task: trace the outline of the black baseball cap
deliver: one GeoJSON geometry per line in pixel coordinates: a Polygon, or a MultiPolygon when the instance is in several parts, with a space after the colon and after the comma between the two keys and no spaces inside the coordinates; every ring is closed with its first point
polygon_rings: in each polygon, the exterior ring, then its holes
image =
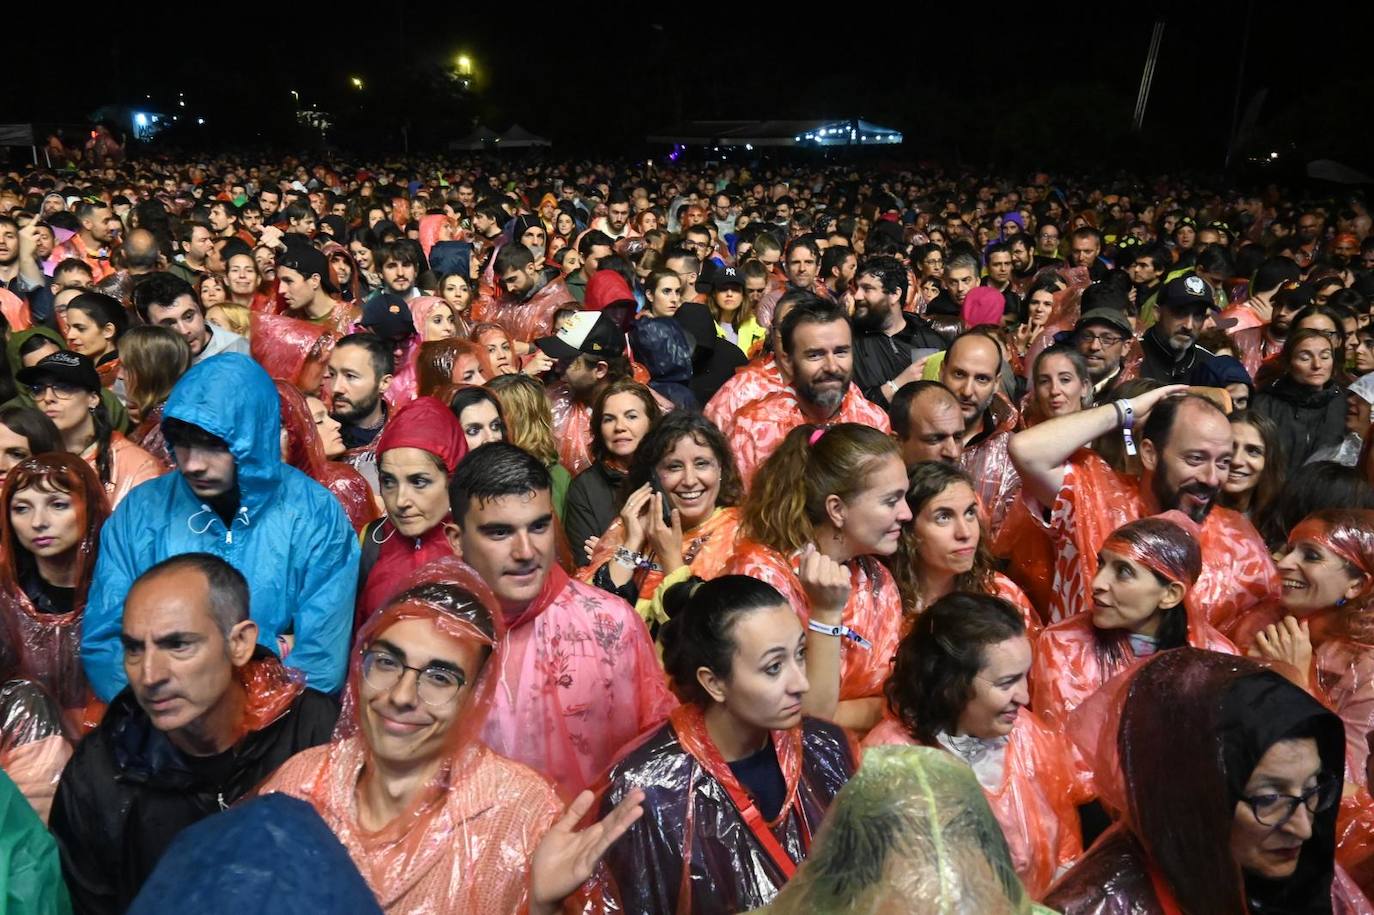
{"type": "Polygon", "coordinates": [[[1124,313],[1116,309],[1108,307],[1098,307],[1083,313],[1074,326],[1074,334],[1093,324],[1105,325],[1117,330],[1127,337],[1133,336],[1134,332],[1129,320],[1124,313]]]}
{"type": "Polygon", "coordinates": [[[625,349],[624,334],[614,319],[604,312],[590,311],[581,311],[573,314],[565,321],[554,336],[539,338],[534,341],[535,346],[555,360],[568,361],[584,354],[602,358],[613,358],[623,355],[625,349]]]}
{"type": "Polygon", "coordinates": [[[287,251],[277,258],[277,266],[291,268],[307,279],[312,275],[320,275],[322,287],[331,294],[337,291],[332,271],[324,254],[313,247],[298,244],[288,246],[287,251]]]}
{"type": "Polygon", "coordinates": [[[1161,308],[1210,310],[1217,306],[1210,285],[1201,277],[1194,273],[1186,273],[1165,283],[1158,294],[1157,306],[1161,308]]]}
{"type": "Polygon", "coordinates": [[[416,333],[410,309],[406,299],[396,293],[385,292],[375,294],[364,303],[359,323],[380,338],[390,340],[404,338],[416,333]]]}
{"type": "Polygon", "coordinates": [[[715,269],[706,277],[706,282],[710,290],[714,291],[729,287],[736,287],[743,289],[745,285],[743,275],[733,266],[722,266],[715,269]]]}
{"type": "Polygon", "coordinates": [[[45,381],[71,385],[94,393],[100,391],[102,386],[93,361],[87,356],[67,350],[62,350],[42,358],[39,362],[16,373],[16,379],[20,384],[31,385],[45,381]]]}

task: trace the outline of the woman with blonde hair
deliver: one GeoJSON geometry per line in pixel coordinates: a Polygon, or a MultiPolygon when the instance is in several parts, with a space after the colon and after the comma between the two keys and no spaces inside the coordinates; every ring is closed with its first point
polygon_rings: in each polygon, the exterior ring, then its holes
{"type": "Polygon", "coordinates": [[[166,327],[150,325],[131,328],[123,337],[121,351],[127,403],[131,418],[138,423],[128,438],[169,468],[173,465],[172,455],[161,430],[163,407],[175,384],[191,365],[191,350],[182,335],[166,327]]]}
{"type": "Polygon", "coordinates": [[[500,401],[502,414],[506,421],[506,440],[534,456],[549,470],[552,480],[552,497],[556,514],[562,518],[567,490],[572,478],[568,470],[561,465],[553,430],[552,412],[542,384],[536,379],[524,374],[505,374],[496,376],[485,385],[500,401]]]}

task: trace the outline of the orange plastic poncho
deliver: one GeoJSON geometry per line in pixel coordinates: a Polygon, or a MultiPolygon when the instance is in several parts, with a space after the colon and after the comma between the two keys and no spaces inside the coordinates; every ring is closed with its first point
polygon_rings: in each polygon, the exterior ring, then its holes
{"type": "Polygon", "coordinates": [[[541,594],[509,623],[500,645],[499,685],[482,737],[495,752],[526,764],[554,782],[569,800],[592,782],[631,739],[662,721],[678,703],[669,691],[645,623],[625,601],[570,578],[560,567],[550,566],[541,594]]]}
{"type": "MultiPolygon", "coordinates": [[[[112,432],[109,446],[110,458],[110,480],[102,485],[113,510],[132,489],[142,483],[160,476],[167,472],[167,468],[150,454],[131,442],[121,432],[112,432]]],[[[82,457],[92,469],[97,469],[97,446],[93,444],[82,452],[82,457]]]]}
{"type": "MultiPolygon", "coordinates": [[[[1039,899],[1050,886],[1058,872],[1074,863],[1083,853],[1077,806],[1091,800],[1092,791],[1088,780],[1075,763],[1059,732],[1047,725],[1029,709],[1021,709],[1006,742],[1002,781],[998,788],[981,787],[1007,841],[1017,873],[1031,895],[1039,899]]],[[[890,712],[862,742],[862,748],[891,745],[920,745],[890,712]]]]}
{"type": "Polygon", "coordinates": [[[359,532],[382,514],[374,499],[368,483],[355,469],[344,463],[327,460],[320,436],[304,396],[293,385],[277,379],[274,383],[279,397],[282,428],[286,435],[287,442],[282,461],[306,474],[329,490],[342,505],[354,530],[359,532]]]}
{"type": "Polygon", "coordinates": [[[975,484],[976,493],[986,515],[990,531],[995,535],[1001,528],[1013,504],[1017,502],[1021,487],[1020,477],[1012,464],[1008,452],[1009,441],[1019,422],[1019,413],[1000,394],[995,397],[989,409],[994,423],[994,430],[976,445],[965,449],[960,458],[960,465],[969,473],[975,484]]]}
{"type": "Polygon", "coordinates": [[[298,754],[281,767],[261,788],[260,793],[283,792],[310,802],[343,844],[387,913],[519,912],[529,905],[530,860],[540,839],[558,815],[560,805],[550,784],[525,766],[494,754],[479,737],[499,684],[505,629],[493,596],[473,570],[450,558],[419,569],[412,582],[433,585],[421,590],[405,589],[402,598],[375,615],[359,634],[351,662],[349,682],[334,742],[298,754]],[[426,620],[447,637],[493,647],[458,719],[444,740],[441,766],[404,813],[378,831],[368,831],[359,823],[356,796],[359,780],[372,755],[360,730],[359,692],[363,651],[375,638],[399,621],[426,620]],[[494,626],[488,635],[455,599],[471,595],[481,602],[494,626]]]}
{"type": "MultiPolygon", "coordinates": [[[[1087,449],[1081,449],[1067,462],[1063,484],[1052,508],[1048,529],[1056,550],[1053,595],[1048,617],[1066,620],[1091,607],[1091,582],[1097,571],[1097,554],[1108,534],[1124,524],[1150,514],[1142,499],[1138,480],[1114,472],[1104,460],[1087,449]]],[[[1279,595],[1279,577],[1265,545],[1249,521],[1236,512],[1215,505],[1201,526],[1202,573],[1190,592],[1193,601],[1206,612],[1208,622],[1217,629],[1261,601],[1279,595]]],[[[1035,518],[1039,509],[1032,503],[1030,515],[1035,518]]]]}
{"type": "MultiPolygon", "coordinates": [[[[799,426],[811,422],[801,411],[794,388],[790,386],[749,404],[740,410],[728,438],[731,450],[736,459],[742,482],[748,487],[758,469],[779,446],[790,431],[799,426]]],[[[886,433],[892,432],[887,413],[863,397],[858,388],[851,382],[837,412],[825,423],[834,424],[851,422],[872,427],[886,433]]]]}
{"type": "Polygon", "coordinates": [[[527,299],[518,301],[505,293],[495,300],[485,295],[475,299],[472,305],[472,323],[498,323],[516,340],[527,343],[554,334],[554,316],[563,308],[581,309],[561,277],[549,282],[527,299]]]}
{"type": "Polygon", "coordinates": [[[1022,589],[1045,623],[1060,622],[1048,614],[1052,607],[1059,606],[1053,599],[1053,578],[1055,563],[1055,552],[1053,543],[1044,527],[1034,520],[1024,499],[1017,499],[994,537],[991,547],[994,555],[1007,561],[1007,576],[1022,589]]]}
{"type": "MultiPolygon", "coordinates": [[[[901,598],[895,581],[885,567],[874,558],[863,556],[846,563],[851,575],[850,593],[842,615],[842,622],[870,641],[872,648],[865,648],[847,639],[841,639],[841,674],[839,700],[844,701],[882,696],[882,685],[890,672],[891,662],[899,644],[904,623],[901,598]]],[[[748,540],[741,540],[720,574],[741,574],[766,582],[779,591],[805,623],[809,618],[809,600],[798,576],[799,561],[789,560],[770,547],[748,540]]]]}
{"type": "Polygon", "coordinates": [[[787,385],[773,355],[765,354],[740,369],[718,389],[704,408],[704,413],[728,438],[733,428],[736,416],[742,408],[771,394],[785,390],[787,385]]]}
{"type": "MultiPolygon", "coordinates": [[[[683,531],[683,561],[688,574],[708,580],[719,576],[734,551],[740,511],[734,506],[717,509],[697,527],[683,531]]],[[[664,623],[667,618],[662,609],[659,592],[666,579],[662,571],[640,570],[634,575],[639,588],[639,601],[635,608],[648,623],[664,623]]],[[[576,576],[589,585],[597,570],[612,558],[616,549],[624,544],[624,523],[618,516],[601,537],[586,566],[576,576]]],[[[683,579],[682,573],[672,576],[674,584],[683,579]]],[[[652,560],[655,554],[650,550],[649,555],[652,560]]]]}
{"type": "MultiPolygon", "coordinates": [[[[285,381],[300,389],[311,373],[307,369],[307,364],[311,364],[322,372],[336,341],[336,335],[327,327],[283,315],[254,312],[250,315],[250,347],[252,358],[260,364],[274,380],[285,381]]],[[[305,393],[318,394],[317,390],[310,390],[305,393]]]]}

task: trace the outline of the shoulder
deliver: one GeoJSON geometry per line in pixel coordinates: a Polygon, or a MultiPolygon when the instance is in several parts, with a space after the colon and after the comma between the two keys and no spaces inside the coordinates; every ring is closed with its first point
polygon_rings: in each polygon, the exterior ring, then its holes
{"type": "Polygon", "coordinates": [[[497,786],[497,790],[508,809],[525,811],[531,818],[546,819],[550,811],[559,811],[560,805],[556,790],[549,780],[525,764],[501,755],[485,747],[482,756],[476,767],[481,773],[486,783],[497,786]]]}
{"type": "Polygon", "coordinates": [[[304,749],[287,759],[264,783],[259,790],[259,794],[282,793],[298,797],[308,796],[314,788],[316,781],[326,772],[334,744],[322,744],[304,749]]]}
{"type": "Polygon", "coordinates": [[[301,725],[317,728],[323,728],[326,738],[337,723],[340,709],[339,703],[329,695],[312,688],[306,687],[293,705],[293,711],[301,725]]]}
{"type": "Polygon", "coordinates": [[[632,743],[607,771],[608,792],[617,799],[635,788],[650,790],[655,786],[669,783],[663,777],[665,772],[684,764],[691,764],[692,758],[683,748],[679,742],[671,722],[664,722],[632,743]]]}
{"type": "Polygon", "coordinates": [[[802,739],[808,753],[822,755],[834,760],[839,760],[854,766],[858,761],[853,754],[853,746],[847,731],[841,726],[819,718],[804,717],[802,724],[802,739]]]}

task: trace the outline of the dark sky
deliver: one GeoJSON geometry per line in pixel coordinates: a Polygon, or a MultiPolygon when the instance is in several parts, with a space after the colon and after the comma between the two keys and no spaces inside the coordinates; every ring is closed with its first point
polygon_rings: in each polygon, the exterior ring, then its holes
{"type": "Polygon", "coordinates": [[[1290,140],[1354,155],[1369,149],[1368,104],[1374,85],[1368,61],[1369,22],[1336,18],[1356,3],[1310,8],[1327,21],[1309,21],[1262,0],[1163,4],[957,4],[875,15],[877,5],[781,6],[768,18],[708,4],[512,5],[393,0],[335,14],[320,4],[263,7],[143,3],[112,9],[107,26],[94,31],[89,17],[66,32],[36,24],[27,43],[8,42],[12,93],[0,93],[0,120],[74,121],[107,103],[156,104],[170,112],[183,91],[190,111],[210,119],[216,143],[280,140],[293,108],[290,88],[354,127],[371,128],[376,146],[399,146],[399,125],[408,122],[411,136],[438,142],[476,117],[501,130],[515,120],[577,150],[611,152],[680,117],[865,117],[905,129],[910,152],[997,161],[1027,149],[1078,161],[1129,156],[1133,147],[1190,152],[1202,166],[1219,166],[1229,137],[1247,9],[1253,6],[1242,99],[1267,89],[1259,123],[1264,144],[1290,140]],[[1156,17],[1167,21],[1143,139],[1125,135],[1156,17]],[[439,98],[423,81],[463,51],[477,66],[477,92],[456,102],[439,98]],[[353,74],[365,80],[361,94],[347,84],[353,74]]]}

